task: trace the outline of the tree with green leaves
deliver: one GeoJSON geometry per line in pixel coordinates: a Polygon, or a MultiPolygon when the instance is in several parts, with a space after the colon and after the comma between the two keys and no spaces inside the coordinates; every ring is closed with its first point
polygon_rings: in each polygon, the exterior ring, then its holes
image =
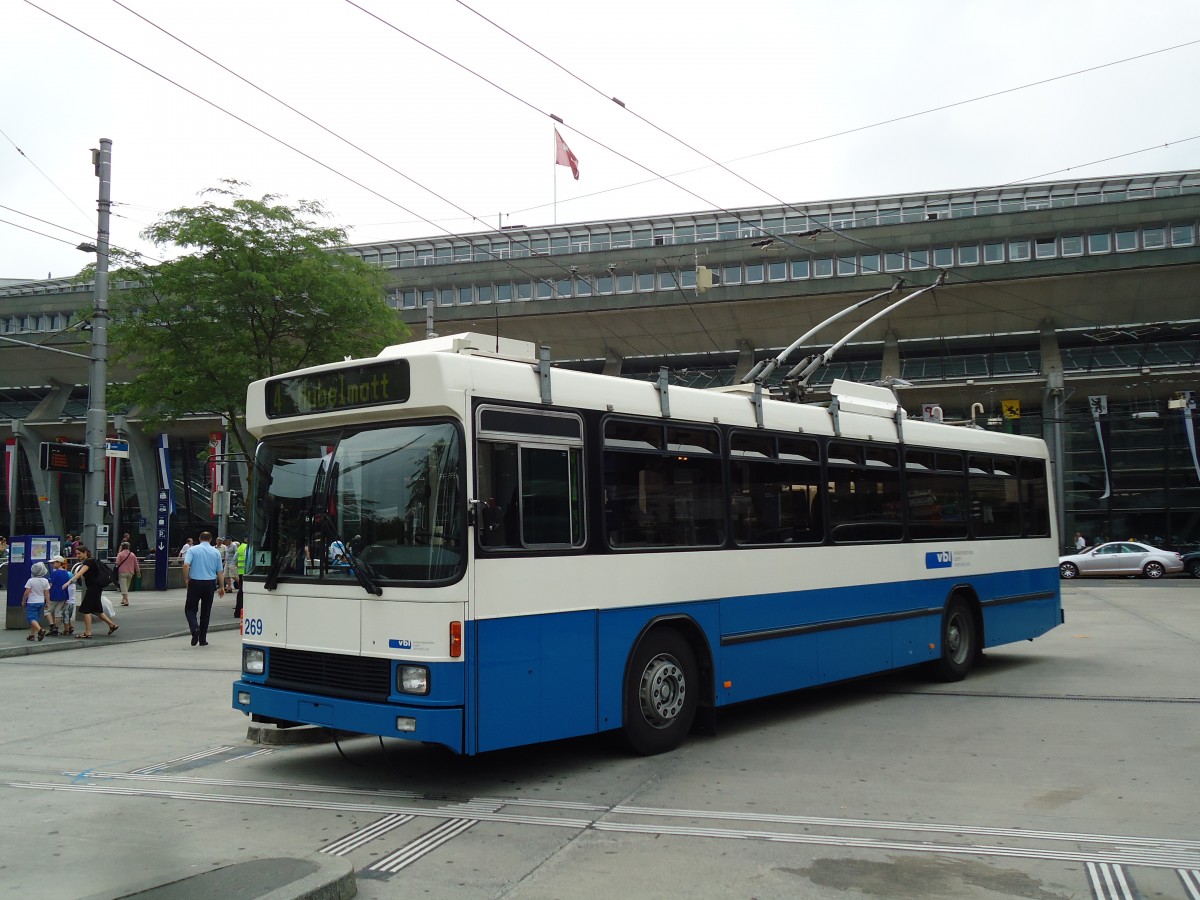
{"type": "Polygon", "coordinates": [[[162,248],[180,248],[188,253],[163,263],[125,265],[112,276],[131,285],[112,295],[110,335],[116,361],[126,360],[136,374],[130,383],[113,386],[113,398],[150,421],[170,421],[189,414],[207,413],[223,417],[241,451],[252,455],[254,443],[244,424],[247,385],[252,381],[299,368],[340,360],[348,356],[369,356],[407,336],[408,330],[386,303],[380,270],[336,249],[347,242],[345,230],[318,222],[327,215],[319,203],[307,200],[288,206],[275,194],[252,200],[242,194],[243,183],[228,181],[204,192],[201,205],[170,210],[142,236],[162,248]]]}

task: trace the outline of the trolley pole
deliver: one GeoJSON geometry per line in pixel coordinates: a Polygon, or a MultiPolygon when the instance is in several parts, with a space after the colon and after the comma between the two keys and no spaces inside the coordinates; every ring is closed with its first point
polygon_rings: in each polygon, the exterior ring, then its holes
{"type": "Polygon", "coordinates": [[[90,464],[84,487],[84,542],[98,558],[101,554],[98,548],[100,527],[104,523],[107,413],[106,406],[107,360],[108,286],[111,190],[111,139],[101,138],[99,150],[93,149],[92,155],[99,186],[96,272],[93,316],[91,326],[91,354],[89,400],[86,423],[86,442],[90,449],[90,464]]]}

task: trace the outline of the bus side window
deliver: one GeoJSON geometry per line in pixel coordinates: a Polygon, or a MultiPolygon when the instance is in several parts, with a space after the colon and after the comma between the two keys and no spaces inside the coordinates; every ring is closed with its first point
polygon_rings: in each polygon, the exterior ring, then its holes
{"type": "Polygon", "coordinates": [[[479,528],[479,541],[483,546],[493,548],[520,547],[519,493],[517,444],[506,442],[480,441],[478,445],[478,491],[482,501],[479,528]]]}

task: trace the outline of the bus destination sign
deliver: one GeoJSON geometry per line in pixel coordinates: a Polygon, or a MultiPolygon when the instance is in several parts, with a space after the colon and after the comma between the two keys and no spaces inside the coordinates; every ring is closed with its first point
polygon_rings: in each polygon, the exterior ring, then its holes
{"type": "Polygon", "coordinates": [[[409,399],[410,381],[408,361],[401,359],[366,364],[318,373],[271,379],[266,386],[265,407],[268,418],[318,414],[358,408],[403,403],[409,399]]]}

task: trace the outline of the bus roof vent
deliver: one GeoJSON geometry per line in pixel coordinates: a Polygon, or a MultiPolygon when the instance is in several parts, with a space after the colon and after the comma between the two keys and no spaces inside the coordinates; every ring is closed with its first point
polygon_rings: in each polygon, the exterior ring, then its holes
{"type": "Polygon", "coordinates": [[[535,345],[530,342],[484,334],[467,332],[454,335],[444,336],[390,346],[380,352],[379,357],[403,357],[429,353],[449,352],[456,353],[477,353],[525,361],[534,361],[537,357],[535,345]]]}
{"type": "Polygon", "coordinates": [[[830,389],[831,394],[838,402],[838,406],[841,412],[895,419],[897,415],[906,416],[893,393],[889,388],[861,384],[841,379],[834,379],[830,389]]]}

